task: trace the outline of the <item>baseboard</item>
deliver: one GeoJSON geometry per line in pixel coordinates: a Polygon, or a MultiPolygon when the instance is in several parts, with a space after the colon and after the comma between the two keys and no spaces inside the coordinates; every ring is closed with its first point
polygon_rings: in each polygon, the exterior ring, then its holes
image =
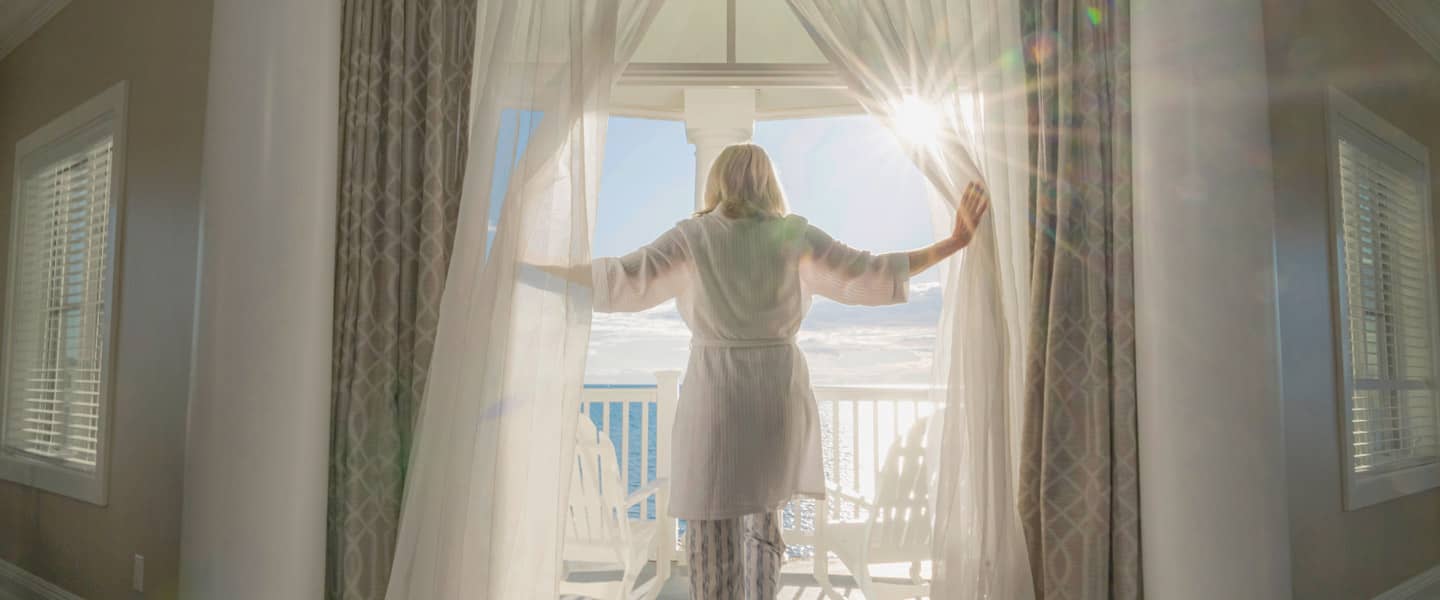
{"type": "Polygon", "coordinates": [[[1440,596],[1440,564],[1404,582],[1398,586],[1374,598],[1374,600],[1429,600],[1440,596]]]}
{"type": "Polygon", "coordinates": [[[79,597],[9,562],[0,560],[0,600],[84,600],[79,597]]]}

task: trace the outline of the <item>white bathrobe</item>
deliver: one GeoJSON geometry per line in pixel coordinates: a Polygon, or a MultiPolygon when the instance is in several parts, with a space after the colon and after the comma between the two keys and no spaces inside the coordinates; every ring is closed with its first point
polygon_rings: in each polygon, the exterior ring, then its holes
{"type": "Polygon", "coordinates": [[[908,290],[909,266],[906,253],[874,255],[841,244],[800,217],[733,219],[714,213],[682,221],[650,244],[622,258],[598,258],[591,264],[596,312],[629,312],[647,309],[673,297],[692,334],[692,349],[674,421],[670,514],[680,519],[720,519],[775,510],[796,496],[823,497],[825,492],[819,421],[804,357],[794,340],[814,293],[848,304],[876,305],[905,302],[908,290]]]}

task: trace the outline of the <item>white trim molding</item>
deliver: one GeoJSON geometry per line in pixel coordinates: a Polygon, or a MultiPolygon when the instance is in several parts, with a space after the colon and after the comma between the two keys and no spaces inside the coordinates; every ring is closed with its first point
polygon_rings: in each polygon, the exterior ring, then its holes
{"type": "Polygon", "coordinates": [[[1372,600],[1426,600],[1440,597],[1440,565],[1437,565],[1415,576],[1396,587],[1377,596],[1372,600]]]}
{"type": "Polygon", "coordinates": [[[7,561],[0,560],[0,600],[83,600],[81,597],[67,591],[58,586],[7,561]]]}
{"type": "Polygon", "coordinates": [[[7,30],[0,23],[0,60],[4,59],[8,54],[27,39],[69,4],[70,0],[42,0],[32,10],[30,14],[22,19],[18,25],[13,26],[7,30]]]}
{"type": "Polygon", "coordinates": [[[1440,10],[1429,0],[1375,0],[1375,4],[1436,59],[1440,61],[1440,10]]]}

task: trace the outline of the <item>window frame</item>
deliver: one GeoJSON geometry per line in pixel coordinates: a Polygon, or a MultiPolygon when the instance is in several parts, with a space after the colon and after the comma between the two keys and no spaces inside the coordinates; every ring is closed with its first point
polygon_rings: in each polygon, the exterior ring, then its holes
{"type": "MultiPolygon", "coordinates": [[[[125,170],[128,82],[121,81],[65,113],[17,142],[12,182],[10,238],[7,243],[8,252],[3,331],[3,362],[0,366],[0,399],[0,479],[102,506],[108,504],[108,487],[114,423],[116,340],[122,235],[121,218],[125,202],[125,170]],[[9,449],[5,444],[11,403],[8,395],[17,305],[16,298],[17,276],[20,257],[14,246],[21,239],[20,214],[27,161],[33,156],[55,153],[56,149],[75,144],[75,137],[95,127],[106,118],[112,140],[110,164],[109,215],[106,222],[107,251],[105,258],[107,265],[102,278],[104,309],[101,319],[101,370],[95,469],[88,473],[62,466],[56,462],[9,449]]],[[[67,147],[62,154],[72,153],[67,147]]]]}
{"type": "Polygon", "coordinates": [[[1339,386],[1338,414],[1344,510],[1353,511],[1412,494],[1440,487],[1440,458],[1411,466],[1375,473],[1356,473],[1354,465],[1354,392],[1348,301],[1343,212],[1344,199],[1340,161],[1340,143],[1342,139],[1382,159],[1397,157],[1416,163],[1412,165],[1391,164],[1419,177],[1426,256],[1431,269],[1426,275],[1433,365],[1430,387],[1436,394],[1436,405],[1440,408],[1440,342],[1440,313],[1437,309],[1437,280],[1440,276],[1435,267],[1435,247],[1429,151],[1424,145],[1338,90],[1330,87],[1327,94],[1327,158],[1331,231],[1332,307],[1333,324],[1339,339],[1335,347],[1335,361],[1339,386]]]}

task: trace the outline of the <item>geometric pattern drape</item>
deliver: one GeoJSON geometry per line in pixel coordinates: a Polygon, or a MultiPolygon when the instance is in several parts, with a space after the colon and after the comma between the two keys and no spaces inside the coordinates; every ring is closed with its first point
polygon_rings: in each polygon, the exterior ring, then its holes
{"type": "Polygon", "coordinates": [[[475,0],[344,0],[342,24],[338,228],[334,307],[332,421],[327,539],[326,597],[331,600],[383,600],[393,557],[411,438],[436,333],[439,305],[456,226],[467,140],[469,90],[473,52],[475,0]]]}
{"type": "Polygon", "coordinates": [[[1046,600],[1142,599],[1135,372],[1129,27],[1130,2],[1123,0],[1096,3],[1073,0],[1021,0],[1032,132],[1032,209],[1035,220],[1032,242],[1031,334],[1028,349],[1019,503],[1038,598],[1046,600]]]}

